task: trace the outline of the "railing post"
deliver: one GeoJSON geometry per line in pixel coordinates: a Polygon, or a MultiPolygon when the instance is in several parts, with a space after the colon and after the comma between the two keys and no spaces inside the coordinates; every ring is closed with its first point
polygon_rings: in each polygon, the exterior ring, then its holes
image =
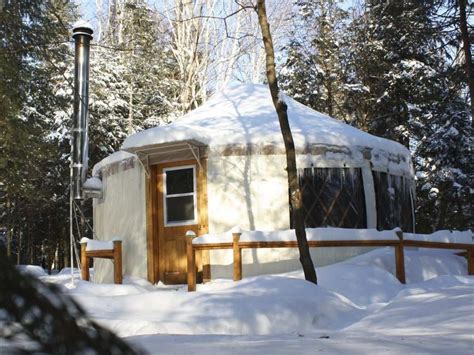
{"type": "Polygon", "coordinates": [[[232,233],[233,241],[233,279],[234,281],[238,281],[242,279],[242,250],[239,245],[239,241],[241,236],[241,233],[232,233]]]}
{"type": "Polygon", "coordinates": [[[404,255],[404,249],[403,232],[401,231],[396,231],[396,233],[399,239],[399,243],[398,244],[395,248],[395,254],[396,272],[396,276],[399,281],[403,284],[407,283],[406,282],[405,270],[404,255]]]}
{"type": "Polygon", "coordinates": [[[474,247],[471,247],[471,248],[467,250],[467,259],[468,275],[474,275],[474,247]]]}
{"type": "MultiPolygon", "coordinates": [[[[87,253],[86,250],[87,246],[87,242],[81,242],[81,276],[82,280],[87,281],[89,281],[90,277],[89,270],[89,257],[87,257],[87,253]]],[[[73,267],[73,265],[70,266],[73,267]]]]}
{"type": "Polygon", "coordinates": [[[117,284],[122,284],[123,280],[122,267],[122,241],[120,240],[114,240],[113,243],[113,249],[114,271],[114,283],[117,284]]]}
{"type": "Polygon", "coordinates": [[[196,270],[195,257],[195,253],[192,242],[196,234],[189,230],[186,234],[187,240],[186,238],[187,261],[187,276],[188,292],[196,291],[196,270]]]}

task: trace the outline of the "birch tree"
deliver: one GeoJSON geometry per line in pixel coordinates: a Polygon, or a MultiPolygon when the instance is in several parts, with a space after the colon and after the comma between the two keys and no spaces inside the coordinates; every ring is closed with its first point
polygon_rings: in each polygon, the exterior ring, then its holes
{"type": "Polygon", "coordinates": [[[207,73],[209,62],[209,52],[206,48],[209,42],[211,31],[207,17],[206,9],[213,7],[214,0],[190,1],[176,0],[171,4],[167,1],[164,13],[169,22],[171,31],[172,41],[172,51],[177,63],[179,76],[178,80],[179,84],[179,90],[177,98],[180,105],[180,112],[185,113],[199,106],[200,102],[204,101],[206,97],[207,77],[207,73]]]}
{"type": "Polygon", "coordinates": [[[310,254],[304,224],[304,215],[301,192],[299,186],[297,174],[296,159],[296,152],[287,112],[287,106],[280,96],[275,67],[275,58],[272,38],[266,12],[265,0],[257,0],[257,8],[258,18],[265,49],[266,59],[266,75],[271,94],[272,100],[277,113],[285,146],[288,180],[290,195],[290,200],[294,221],[295,230],[300,256],[300,261],[302,265],[306,280],[317,284],[317,275],[310,254]]]}
{"type": "MultiPolygon", "coordinates": [[[[265,64],[265,53],[262,43],[257,19],[252,12],[243,11],[253,7],[250,2],[209,0],[197,0],[192,2],[183,0],[166,1],[162,13],[168,20],[173,42],[173,53],[178,64],[180,85],[180,93],[177,99],[180,103],[183,113],[195,108],[206,100],[210,93],[217,91],[226,86],[232,81],[249,82],[262,82],[266,79],[264,74],[265,64]]],[[[289,14],[293,0],[277,0],[272,3],[269,15],[274,25],[274,32],[282,34],[278,39],[282,39],[289,22],[289,14]]]]}

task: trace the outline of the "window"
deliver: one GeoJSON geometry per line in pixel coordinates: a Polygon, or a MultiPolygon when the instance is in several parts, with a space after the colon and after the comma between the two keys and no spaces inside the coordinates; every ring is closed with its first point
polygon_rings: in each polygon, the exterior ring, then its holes
{"type": "Polygon", "coordinates": [[[377,229],[382,230],[389,230],[399,226],[404,232],[413,232],[413,212],[410,180],[405,177],[384,173],[386,172],[373,171],[376,198],[377,212],[377,229]]]}
{"type": "Polygon", "coordinates": [[[186,166],[182,167],[164,169],[164,215],[165,225],[169,226],[176,225],[182,225],[197,224],[197,213],[196,174],[195,166],[186,166]]]}
{"type": "MultiPolygon", "coordinates": [[[[362,172],[360,168],[306,168],[299,171],[299,183],[302,195],[305,227],[307,228],[324,227],[328,226],[346,228],[366,228],[367,224],[365,198],[362,176],[362,172]]],[[[290,224],[293,229],[293,220],[290,212],[290,224]]]]}

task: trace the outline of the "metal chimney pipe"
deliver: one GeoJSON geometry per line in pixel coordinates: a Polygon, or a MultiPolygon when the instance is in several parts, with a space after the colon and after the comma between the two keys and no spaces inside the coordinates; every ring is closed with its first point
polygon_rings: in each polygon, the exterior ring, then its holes
{"type": "Polygon", "coordinates": [[[89,64],[90,42],[92,38],[93,31],[90,25],[84,22],[80,22],[74,25],[72,36],[75,42],[75,61],[74,84],[74,109],[72,133],[71,150],[72,186],[72,195],[74,199],[79,200],[83,199],[83,186],[88,168],[88,109],[89,87],[89,64]]]}

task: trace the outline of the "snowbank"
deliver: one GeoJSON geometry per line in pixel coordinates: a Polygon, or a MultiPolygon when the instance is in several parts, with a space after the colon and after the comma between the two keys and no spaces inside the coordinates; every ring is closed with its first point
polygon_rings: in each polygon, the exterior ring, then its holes
{"type": "MultiPolygon", "coordinates": [[[[404,287],[390,271],[368,265],[360,265],[343,263],[339,263],[317,269],[318,283],[321,287],[338,293],[344,296],[355,304],[360,307],[373,307],[382,303],[387,303],[403,289],[404,287]]],[[[298,277],[303,278],[302,271],[298,277]]]]}
{"type": "Polygon", "coordinates": [[[97,284],[77,280],[74,288],[66,287],[70,280],[68,275],[42,276],[42,280],[59,284],[80,303],[97,322],[147,348],[152,352],[169,353],[192,353],[205,354],[266,353],[279,354],[324,352],[365,354],[370,353],[468,353],[472,348],[472,325],[474,321],[474,278],[466,275],[466,260],[445,250],[405,250],[408,285],[401,285],[394,276],[394,256],[391,248],[382,248],[340,263],[317,269],[319,285],[304,281],[302,272],[253,277],[237,282],[217,280],[198,286],[197,292],[187,293],[184,286],[154,286],[143,280],[126,278],[123,285],[97,284]]]}
{"type": "MultiPolygon", "coordinates": [[[[174,335],[162,334],[135,336],[127,339],[153,353],[158,347],[161,353],[170,354],[184,353],[203,354],[215,353],[220,354],[313,354],[319,352],[326,354],[462,354],[472,353],[473,338],[472,327],[474,319],[474,277],[445,275],[417,284],[409,285],[389,298],[386,303],[372,304],[365,308],[368,315],[345,328],[328,331],[320,328],[305,333],[293,332],[285,334],[237,336],[197,335],[174,335]]],[[[365,293],[374,295],[385,289],[386,283],[382,282],[379,289],[368,288],[365,293]]],[[[361,283],[359,294],[363,294],[365,285],[361,283]]]]}
{"type": "Polygon", "coordinates": [[[16,265],[17,270],[21,272],[21,273],[28,274],[32,276],[39,277],[47,275],[47,274],[43,268],[39,266],[35,265],[16,265]]]}
{"type": "MultiPolygon", "coordinates": [[[[426,286],[420,285],[409,287],[392,299],[390,303],[381,310],[370,315],[345,330],[349,333],[366,331],[368,328],[374,336],[380,335],[405,336],[409,337],[427,335],[435,335],[439,337],[447,336],[457,340],[471,343],[471,351],[473,339],[472,326],[474,318],[474,281],[472,277],[458,278],[447,276],[432,282],[428,282],[426,286]]],[[[455,347],[450,349],[449,353],[458,353],[455,347]]]]}
{"type": "MultiPolygon", "coordinates": [[[[58,275],[67,275],[69,278],[71,274],[71,269],[70,267],[66,267],[62,269],[58,272],[58,275]]],[[[78,268],[73,268],[72,272],[74,273],[72,274],[79,274],[81,270],[78,268]]]]}
{"type": "MultiPolygon", "coordinates": [[[[252,277],[236,282],[225,280],[215,280],[209,283],[198,285],[197,292],[187,293],[185,286],[154,286],[143,280],[125,278],[125,285],[99,284],[77,281],[75,288],[67,290],[101,323],[124,336],[147,334],[190,334],[271,335],[343,329],[355,324],[368,315],[380,312],[402,292],[411,289],[404,297],[419,292],[431,292],[437,288],[456,287],[462,283],[471,282],[472,277],[466,277],[466,260],[445,251],[430,252],[411,250],[406,250],[407,281],[414,284],[403,285],[393,276],[394,262],[393,249],[381,248],[344,262],[317,269],[319,286],[304,281],[302,272],[252,277]]],[[[57,280],[62,277],[62,284],[70,281],[66,275],[43,277],[47,280],[57,280]]],[[[411,312],[407,311],[405,317],[411,312]]]]}
{"type": "Polygon", "coordinates": [[[157,291],[156,287],[144,280],[137,281],[133,280],[129,277],[124,277],[123,284],[113,285],[117,287],[110,287],[110,284],[102,284],[77,280],[74,289],[70,291],[79,297],[79,295],[105,297],[126,296],[142,294],[157,291]]]}
{"type": "MultiPolygon", "coordinates": [[[[334,228],[309,228],[305,230],[308,241],[355,240],[399,240],[396,233],[397,229],[389,231],[379,231],[375,229],[356,229],[334,228]]],[[[193,244],[204,244],[229,243],[233,242],[232,233],[241,233],[240,241],[244,242],[287,241],[296,241],[295,230],[265,231],[244,231],[234,228],[224,233],[218,234],[206,234],[193,239],[193,244]]]]}
{"type": "MultiPolygon", "coordinates": [[[[405,249],[405,266],[406,280],[407,284],[422,282],[426,281],[441,275],[466,275],[467,271],[467,263],[465,258],[457,256],[452,251],[435,249],[423,249],[417,250],[405,249]]],[[[359,265],[363,266],[376,267],[395,275],[394,254],[392,248],[384,248],[374,250],[362,255],[357,256],[341,264],[359,265]]]]}
{"type": "Polygon", "coordinates": [[[366,312],[353,304],[350,300],[334,292],[320,288],[300,279],[267,276],[246,279],[238,283],[218,283],[202,286],[199,293],[193,293],[170,291],[136,293],[137,288],[130,289],[130,294],[121,296],[114,295],[113,300],[105,304],[99,297],[106,297],[106,285],[95,285],[88,290],[83,286],[72,291],[80,302],[90,313],[98,316],[100,322],[123,336],[160,333],[177,334],[279,334],[308,331],[314,328],[325,329],[335,329],[349,325],[365,316],[366,312]],[[102,288],[101,294],[96,294],[98,287],[102,288]]]}

